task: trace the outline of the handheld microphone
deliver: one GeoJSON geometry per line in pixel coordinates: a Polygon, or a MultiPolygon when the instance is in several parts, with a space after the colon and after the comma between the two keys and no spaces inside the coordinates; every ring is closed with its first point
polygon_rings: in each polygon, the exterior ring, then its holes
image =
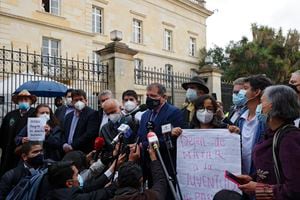
{"type": "Polygon", "coordinates": [[[96,152],[93,158],[95,161],[98,159],[99,154],[103,147],[105,143],[105,141],[103,137],[98,137],[95,139],[94,146],[94,150],[96,150],[96,152]]]}
{"type": "Polygon", "coordinates": [[[147,135],[147,140],[148,138],[149,145],[153,145],[153,148],[156,149],[158,148],[159,142],[157,135],[153,132],[149,132],[147,135]]]}
{"type": "Polygon", "coordinates": [[[133,110],[129,113],[125,115],[125,117],[128,116],[134,116],[136,113],[141,111],[142,112],[148,109],[148,106],[146,104],[142,104],[138,106],[133,110]]]}
{"type": "Polygon", "coordinates": [[[113,146],[119,142],[120,138],[120,136],[130,130],[130,129],[129,125],[125,124],[121,124],[118,128],[119,129],[117,129],[119,133],[117,134],[111,143],[112,146],[113,144],[113,146]]]}
{"type": "Polygon", "coordinates": [[[168,149],[172,149],[174,148],[173,145],[170,135],[172,130],[172,126],[169,122],[169,124],[162,125],[161,128],[162,132],[166,145],[168,149]]]}

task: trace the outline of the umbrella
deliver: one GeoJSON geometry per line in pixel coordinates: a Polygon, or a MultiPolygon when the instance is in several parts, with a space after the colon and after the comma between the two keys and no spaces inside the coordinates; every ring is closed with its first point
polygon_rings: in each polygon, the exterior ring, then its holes
{"type": "Polygon", "coordinates": [[[18,87],[14,93],[15,94],[20,92],[23,90],[28,90],[30,93],[39,97],[53,97],[64,96],[64,95],[68,88],[65,85],[55,81],[46,81],[40,80],[38,81],[30,81],[26,82],[19,87],[18,87]]]}

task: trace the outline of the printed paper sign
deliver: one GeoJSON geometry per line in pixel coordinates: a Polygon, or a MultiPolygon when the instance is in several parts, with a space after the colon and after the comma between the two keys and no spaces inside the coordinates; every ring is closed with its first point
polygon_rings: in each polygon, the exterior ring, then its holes
{"type": "Polygon", "coordinates": [[[213,200],[213,196],[220,190],[225,189],[234,190],[240,192],[236,185],[224,177],[224,171],[227,170],[235,174],[241,174],[241,159],[240,136],[236,134],[232,134],[226,129],[184,129],[182,134],[177,141],[177,168],[178,178],[184,200],[213,200]]]}
{"type": "Polygon", "coordinates": [[[29,141],[44,141],[45,139],[45,128],[46,122],[47,122],[45,118],[28,118],[27,129],[29,141]]]}

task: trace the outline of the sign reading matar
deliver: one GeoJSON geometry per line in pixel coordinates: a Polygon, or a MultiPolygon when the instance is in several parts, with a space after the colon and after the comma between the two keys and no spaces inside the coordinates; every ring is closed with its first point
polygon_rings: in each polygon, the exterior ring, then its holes
{"type": "Polygon", "coordinates": [[[241,174],[241,157],[240,136],[236,134],[232,134],[226,129],[185,129],[177,141],[177,174],[184,200],[213,200],[213,196],[220,190],[225,189],[240,191],[237,187],[238,186],[224,177],[224,171],[227,170],[235,174],[241,174]]]}

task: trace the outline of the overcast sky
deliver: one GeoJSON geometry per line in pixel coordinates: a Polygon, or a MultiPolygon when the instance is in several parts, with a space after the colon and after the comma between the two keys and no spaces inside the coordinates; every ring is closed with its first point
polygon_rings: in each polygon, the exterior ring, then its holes
{"type": "Polygon", "coordinates": [[[267,25],[277,29],[281,26],[285,32],[289,29],[296,29],[300,32],[300,0],[224,0],[206,0],[206,7],[215,13],[207,19],[207,47],[210,48],[215,44],[222,47],[226,46],[230,40],[237,41],[241,39],[243,35],[252,40],[250,28],[252,23],[256,23],[260,25],[267,25]]]}

